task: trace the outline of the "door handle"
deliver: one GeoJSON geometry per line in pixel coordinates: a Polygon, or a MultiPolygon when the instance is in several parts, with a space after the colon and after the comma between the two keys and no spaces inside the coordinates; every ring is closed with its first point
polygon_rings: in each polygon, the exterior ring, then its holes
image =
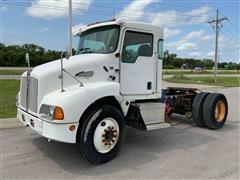
{"type": "Polygon", "coordinates": [[[148,82],[147,85],[147,90],[151,90],[152,88],[152,82],[148,82]]]}

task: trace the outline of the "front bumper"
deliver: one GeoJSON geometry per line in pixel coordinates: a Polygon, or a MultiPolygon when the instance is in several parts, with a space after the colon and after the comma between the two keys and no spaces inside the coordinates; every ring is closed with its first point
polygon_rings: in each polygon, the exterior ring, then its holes
{"type": "Polygon", "coordinates": [[[71,143],[76,143],[76,136],[79,123],[59,123],[49,122],[32,115],[27,112],[22,110],[23,109],[18,108],[17,111],[17,118],[26,126],[28,126],[42,136],[49,139],[62,142],[71,143]],[[69,128],[71,125],[75,125],[75,130],[71,131],[70,132],[69,128]]]}

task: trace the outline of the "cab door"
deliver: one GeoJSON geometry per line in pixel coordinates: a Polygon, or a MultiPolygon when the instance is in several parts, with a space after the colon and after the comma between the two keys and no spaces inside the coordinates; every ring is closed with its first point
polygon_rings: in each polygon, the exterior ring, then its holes
{"type": "Polygon", "coordinates": [[[155,91],[154,89],[156,86],[155,82],[155,78],[156,72],[154,67],[155,61],[154,62],[153,43],[153,34],[142,32],[131,30],[126,30],[124,36],[121,55],[120,72],[120,78],[121,94],[126,95],[146,95],[151,94],[155,91]]]}

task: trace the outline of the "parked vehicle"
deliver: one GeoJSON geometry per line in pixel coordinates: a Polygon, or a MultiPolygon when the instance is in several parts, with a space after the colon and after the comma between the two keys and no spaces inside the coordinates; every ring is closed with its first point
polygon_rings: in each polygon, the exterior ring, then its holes
{"type": "Polygon", "coordinates": [[[204,68],[202,67],[196,67],[192,70],[198,72],[203,72],[204,70],[204,68]]]}
{"type": "Polygon", "coordinates": [[[182,64],[181,67],[181,69],[186,70],[192,70],[193,69],[192,65],[188,64],[182,64]]]}
{"type": "Polygon", "coordinates": [[[19,94],[17,98],[17,117],[24,124],[48,139],[68,143],[76,143],[83,157],[91,163],[100,164],[112,160],[118,153],[123,143],[127,125],[144,131],[148,131],[171,127],[171,114],[176,113],[192,117],[197,126],[218,129],[224,125],[228,112],[227,100],[223,94],[202,92],[194,88],[172,88],[162,89],[163,36],[163,30],[159,27],[144,23],[114,20],[89,25],[79,30],[78,36],[80,37],[78,48],[74,56],[60,59],[38,66],[22,74],[19,94]]]}

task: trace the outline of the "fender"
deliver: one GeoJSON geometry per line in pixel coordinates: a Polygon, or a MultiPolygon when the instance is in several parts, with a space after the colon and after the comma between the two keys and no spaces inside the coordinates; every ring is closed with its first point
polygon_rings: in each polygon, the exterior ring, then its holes
{"type": "Polygon", "coordinates": [[[120,93],[120,87],[119,83],[111,82],[96,82],[92,83],[86,83],[83,87],[75,86],[65,89],[66,91],[64,92],[56,91],[45,96],[42,101],[40,105],[45,104],[57,106],[63,107],[62,108],[64,112],[64,120],[60,121],[53,120],[52,123],[78,123],[81,116],[84,112],[92,103],[101,98],[108,96],[112,96],[116,97],[117,100],[121,99],[120,93]]]}

